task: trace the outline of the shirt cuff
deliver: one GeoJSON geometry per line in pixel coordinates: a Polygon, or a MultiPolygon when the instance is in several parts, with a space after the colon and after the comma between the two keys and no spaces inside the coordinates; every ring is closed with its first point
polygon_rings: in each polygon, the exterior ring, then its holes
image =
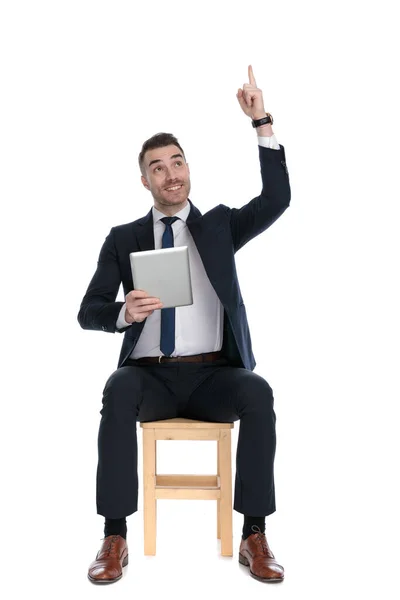
{"type": "Polygon", "coordinates": [[[125,302],[121,308],[116,324],[116,328],[118,329],[122,329],[133,324],[126,322],[126,321],[124,317],[126,308],[126,304],[125,302]]]}
{"type": "Polygon", "coordinates": [[[258,145],[268,148],[279,150],[280,146],[274,133],[272,136],[257,136],[258,141],[258,145]]]}

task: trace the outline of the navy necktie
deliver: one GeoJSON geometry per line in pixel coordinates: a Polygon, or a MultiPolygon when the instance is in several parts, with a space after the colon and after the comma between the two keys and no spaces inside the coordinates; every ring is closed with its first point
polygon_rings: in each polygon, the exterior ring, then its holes
{"type": "MultiPolygon", "coordinates": [[[[160,349],[163,354],[167,356],[171,355],[175,348],[175,307],[161,309],[161,334],[160,349]]],[[[167,225],[163,235],[162,242],[162,248],[174,247],[174,239],[172,227],[172,223],[179,219],[178,217],[165,217],[160,220],[167,225]]]]}

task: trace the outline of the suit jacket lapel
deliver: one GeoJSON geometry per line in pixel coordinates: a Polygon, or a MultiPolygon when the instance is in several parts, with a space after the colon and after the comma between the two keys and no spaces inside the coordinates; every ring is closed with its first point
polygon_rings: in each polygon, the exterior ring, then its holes
{"type": "MultiPolygon", "coordinates": [[[[137,221],[134,228],[134,232],[136,235],[138,246],[140,251],[155,250],[153,215],[152,209],[150,209],[146,216],[137,221]]],[[[199,244],[201,248],[201,238],[202,216],[200,212],[193,204],[189,198],[188,200],[191,206],[191,207],[186,223],[192,235],[200,254],[201,254],[199,244]]]]}

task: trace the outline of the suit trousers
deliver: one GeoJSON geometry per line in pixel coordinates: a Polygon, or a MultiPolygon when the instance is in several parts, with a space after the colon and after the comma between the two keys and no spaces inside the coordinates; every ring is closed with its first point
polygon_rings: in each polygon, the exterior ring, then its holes
{"type": "Polygon", "coordinates": [[[137,511],[138,502],[137,437],[137,422],[143,422],[181,417],[204,421],[229,422],[240,420],[236,454],[236,469],[233,509],[240,513],[251,516],[267,516],[275,511],[274,463],[276,444],[274,401],[273,390],[264,378],[247,369],[233,366],[223,357],[212,362],[193,363],[187,362],[151,363],[138,365],[137,361],[130,359],[110,375],[103,390],[101,417],[98,436],[98,462],[96,480],[96,494],[97,514],[113,519],[125,517],[137,511]]]}

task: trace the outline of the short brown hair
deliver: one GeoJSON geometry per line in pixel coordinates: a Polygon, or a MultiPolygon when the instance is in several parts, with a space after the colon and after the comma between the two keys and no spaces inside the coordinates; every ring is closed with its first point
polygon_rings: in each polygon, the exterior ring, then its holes
{"type": "Polygon", "coordinates": [[[144,160],[145,153],[150,150],[167,146],[172,144],[177,146],[181,151],[186,162],[186,158],[184,152],[177,139],[174,135],[170,133],[166,133],[162,132],[154,135],[150,138],[144,142],[140,153],[138,158],[140,170],[143,176],[146,176],[144,160]]]}

